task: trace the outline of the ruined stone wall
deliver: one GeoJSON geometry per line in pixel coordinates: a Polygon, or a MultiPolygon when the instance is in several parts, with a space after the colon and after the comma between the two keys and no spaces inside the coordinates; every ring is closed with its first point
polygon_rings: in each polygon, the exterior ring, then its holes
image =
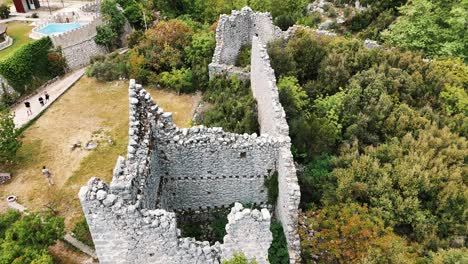
{"type": "Polygon", "coordinates": [[[265,44],[258,38],[254,36],[252,41],[251,74],[251,86],[254,98],[257,100],[258,115],[261,133],[265,133],[279,138],[283,138],[288,144],[281,147],[278,156],[278,184],[279,194],[276,205],[276,216],[281,222],[288,244],[289,254],[291,263],[298,263],[300,256],[300,241],[297,231],[298,209],[300,198],[300,190],[297,179],[295,166],[290,148],[289,128],[286,120],[286,116],[283,108],[279,100],[279,94],[273,69],[271,67],[265,44]]]}
{"type": "Polygon", "coordinates": [[[142,209],[137,206],[127,203],[118,195],[110,193],[108,187],[98,179],[94,178],[89,181],[88,186],[82,187],[79,194],[83,209],[89,226],[100,263],[104,264],[153,263],[165,264],[170,263],[219,263],[221,250],[219,244],[210,246],[208,242],[201,242],[188,238],[179,238],[180,231],[176,227],[175,213],[168,212],[160,209],[150,210],[142,209]]]}
{"type": "Polygon", "coordinates": [[[235,74],[241,79],[245,79],[249,77],[248,72],[241,68],[232,66],[235,64],[239,51],[243,45],[250,44],[253,36],[258,36],[265,44],[274,38],[278,38],[284,35],[280,28],[273,25],[270,13],[254,13],[249,7],[245,7],[240,11],[233,10],[230,16],[226,15],[221,15],[218,22],[218,26],[216,32],[216,46],[212,62],[209,66],[210,78],[215,74],[226,74],[228,75],[235,74]]]}
{"type": "Polygon", "coordinates": [[[98,55],[107,53],[106,48],[95,43],[93,38],[97,35],[96,26],[102,24],[102,20],[100,17],[96,17],[89,23],[76,29],[57,35],[50,36],[55,48],[56,47],[61,47],[63,54],[67,61],[68,67],[72,70],[88,65],[92,57],[98,55]]]}
{"type": "Polygon", "coordinates": [[[155,104],[151,97],[142,87],[131,80],[129,87],[129,138],[127,158],[119,157],[115,166],[112,181],[109,187],[98,179],[94,178],[80,190],[80,199],[93,239],[100,263],[219,263],[225,257],[231,256],[233,252],[246,250],[249,257],[254,257],[261,263],[268,263],[266,259],[272,238],[269,230],[270,216],[268,210],[241,210],[238,204],[228,217],[226,243],[222,246],[218,243],[212,245],[189,238],[181,238],[177,225],[174,209],[186,209],[200,205],[226,206],[239,201],[246,201],[245,193],[256,196],[259,202],[266,202],[266,191],[262,192],[264,178],[276,168],[276,161],[272,161],[278,156],[278,151],[286,142],[265,136],[247,135],[238,135],[224,132],[219,128],[209,128],[197,127],[189,129],[179,129],[173,124],[171,115],[155,104]],[[233,192],[221,196],[222,192],[230,189],[242,191],[241,195],[233,192]],[[240,159],[244,160],[247,165],[242,171],[240,159]],[[225,152],[227,156],[215,158],[216,153],[220,155],[225,152]],[[205,152],[214,151],[213,155],[203,156],[205,152]],[[233,171],[240,175],[231,175],[233,171]],[[212,196],[206,193],[210,189],[212,196]],[[182,176],[180,181],[176,175],[182,176]],[[222,203],[218,203],[217,199],[221,199],[222,203]],[[260,165],[255,162],[267,163],[260,165]]]}
{"type": "Polygon", "coordinates": [[[243,205],[236,203],[228,216],[228,223],[226,226],[226,235],[224,236],[223,243],[221,246],[223,259],[228,259],[232,258],[233,254],[237,252],[243,252],[247,258],[251,259],[256,258],[258,263],[268,263],[268,250],[273,239],[272,234],[269,229],[271,220],[271,216],[267,209],[257,210],[243,209],[243,205]]]}
{"type": "Polygon", "coordinates": [[[283,143],[271,137],[246,134],[242,135],[225,132],[220,128],[193,127],[189,129],[177,129],[170,131],[165,131],[158,136],[159,164],[164,181],[161,196],[161,207],[171,209],[196,209],[222,207],[230,206],[234,201],[261,204],[267,202],[267,191],[264,185],[265,178],[273,173],[276,169],[278,150],[283,143]]]}

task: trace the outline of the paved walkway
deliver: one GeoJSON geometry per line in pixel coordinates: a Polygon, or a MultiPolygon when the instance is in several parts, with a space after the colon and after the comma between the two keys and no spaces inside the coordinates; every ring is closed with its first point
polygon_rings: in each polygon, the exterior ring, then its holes
{"type": "Polygon", "coordinates": [[[64,237],[64,240],[71,244],[77,248],[84,253],[94,258],[95,259],[97,259],[97,256],[94,250],[85,244],[78,240],[74,237],[67,233],[64,237]]]}
{"type": "Polygon", "coordinates": [[[43,88],[35,94],[25,99],[10,110],[10,114],[11,113],[15,114],[14,121],[15,125],[17,128],[21,127],[26,124],[37,116],[46,109],[59,97],[66,91],[83,76],[85,72],[85,68],[83,68],[70,73],[69,73],[64,77],[49,85],[43,88]],[[49,102],[45,106],[41,107],[38,99],[40,96],[44,98],[45,91],[47,91],[50,96],[49,102]],[[31,105],[32,115],[30,116],[27,115],[27,110],[24,104],[25,101],[29,101],[31,105]]]}

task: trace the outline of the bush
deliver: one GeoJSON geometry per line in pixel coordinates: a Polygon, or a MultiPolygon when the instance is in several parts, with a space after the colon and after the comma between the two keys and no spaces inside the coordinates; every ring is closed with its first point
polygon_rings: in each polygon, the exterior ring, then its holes
{"type": "Polygon", "coordinates": [[[94,244],[92,238],[86,219],[83,215],[80,220],[76,223],[74,228],[73,228],[72,232],[75,238],[87,245],[93,248],[94,248],[94,244]]]}
{"type": "Polygon", "coordinates": [[[322,19],[321,18],[321,14],[318,12],[313,12],[308,15],[303,17],[298,20],[298,24],[299,24],[313,28],[317,27],[317,25],[321,23],[322,19]]]}
{"type": "Polygon", "coordinates": [[[127,63],[128,58],[128,54],[123,54],[121,55],[117,53],[112,53],[106,56],[97,56],[92,59],[92,64],[87,68],[86,72],[87,76],[94,77],[101,81],[110,81],[117,80],[121,78],[127,78],[129,74],[129,71],[127,63]]]}
{"type": "Polygon", "coordinates": [[[21,216],[18,212],[8,211],[0,215],[0,263],[14,263],[22,264],[30,263],[53,264],[52,258],[48,253],[47,248],[56,243],[57,239],[62,239],[64,235],[64,222],[63,218],[54,216],[49,213],[32,213],[26,216],[21,216]]]}
{"type": "Polygon", "coordinates": [[[1,19],[5,19],[9,18],[10,12],[10,7],[4,4],[1,4],[0,7],[0,17],[1,19]]]}
{"type": "Polygon", "coordinates": [[[250,65],[251,61],[251,45],[249,44],[247,44],[242,46],[236,59],[235,66],[239,67],[244,68],[250,65]]]}
{"type": "Polygon", "coordinates": [[[287,246],[287,242],[284,234],[282,224],[278,221],[272,221],[270,225],[270,231],[272,232],[273,238],[272,242],[268,251],[268,259],[270,263],[275,264],[289,264],[289,255],[287,246]]]}
{"type": "Polygon", "coordinates": [[[24,45],[6,58],[0,61],[0,73],[17,92],[22,95],[33,90],[52,78],[64,73],[64,69],[62,67],[65,61],[61,57],[60,51],[51,51],[52,45],[52,41],[47,37],[40,39],[24,45]]]}
{"type": "Polygon", "coordinates": [[[19,136],[19,131],[15,127],[13,116],[6,110],[2,110],[4,111],[0,111],[0,165],[5,165],[3,164],[14,162],[16,158],[16,151],[20,148],[21,144],[18,138],[19,136]]]}
{"type": "Polygon", "coordinates": [[[159,83],[164,87],[168,89],[174,89],[178,94],[181,92],[187,93],[195,91],[192,86],[192,72],[190,69],[182,68],[180,69],[174,69],[170,72],[164,72],[160,74],[159,79],[159,83]]]}
{"type": "Polygon", "coordinates": [[[204,113],[203,114],[202,123],[208,127],[222,127],[227,131],[238,133],[258,133],[259,128],[256,111],[256,103],[251,90],[249,81],[240,81],[235,76],[227,78],[224,76],[217,76],[210,80],[209,86],[203,97],[203,100],[214,106],[204,113]]]}
{"type": "Polygon", "coordinates": [[[264,184],[267,189],[268,195],[268,203],[272,205],[276,205],[277,199],[279,194],[278,179],[278,173],[276,170],[274,173],[265,180],[264,184]]]}
{"type": "Polygon", "coordinates": [[[239,252],[235,253],[231,259],[227,260],[223,260],[222,264],[258,264],[258,263],[255,259],[253,260],[248,260],[246,256],[242,253],[237,253],[239,252]]]}
{"type": "Polygon", "coordinates": [[[100,9],[102,14],[104,18],[105,25],[96,26],[97,34],[95,38],[95,42],[100,45],[103,45],[110,49],[120,44],[120,37],[124,31],[124,27],[126,22],[126,19],[121,10],[117,6],[116,0],[104,0],[101,4],[100,9]]]}

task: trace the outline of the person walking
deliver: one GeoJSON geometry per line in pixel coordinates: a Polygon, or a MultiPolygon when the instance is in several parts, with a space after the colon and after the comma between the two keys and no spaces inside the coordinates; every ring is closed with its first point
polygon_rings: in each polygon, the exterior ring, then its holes
{"type": "Polygon", "coordinates": [[[50,96],[49,95],[46,90],[45,92],[45,103],[48,103],[49,101],[50,96]]]}
{"type": "Polygon", "coordinates": [[[24,104],[27,110],[27,114],[28,116],[32,115],[32,113],[31,106],[29,101],[25,101],[24,104]]]}
{"type": "Polygon", "coordinates": [[[42,108],[44,105],[44,99],[40,96],[38,99],[39,102],[42,108]]]}
{"type": "Polygon", "coordinates": [[[54,185],[54,183],[52,179],[51,173],[50,172],[46,166],[43,166],[42,171],[43,174],[46,178],[48,182],[49,186],[54,185]]]}

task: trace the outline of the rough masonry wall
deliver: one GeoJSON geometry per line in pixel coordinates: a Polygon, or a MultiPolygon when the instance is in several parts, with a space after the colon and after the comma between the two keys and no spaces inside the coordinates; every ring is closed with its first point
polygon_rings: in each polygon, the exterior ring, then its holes
{"type": "MultiPolygon", "coordinates": [[[[256,143],[266,147],[272,157],[277,155],[277,150],[285,143],[268,137],[256,137],[256,135],[236,135],[225,133],[219,128],[206,129],[198,127],[187,130],[180,130],[173,124],[171,115],[155,104],[151,97],[142,87],[131,80],[129,87],[130,104],[128,153],[126,158],[119,157],[115,166],[112,181],[109,187],[97,178],[91,179],[88,184],[80,190],[79,196],[93,239],[100,263],[163,263],[167,264],[192,263],[220,263],[223,257],[231,256],[233,252],[245,250],[249,257],[254,257],[261,263],[268,263],[266,259],[271,241],[271,232],[269,231],[270,215],[266,209],[261,211],[247,209],[241,210],[238,204],[228,217],[227,234],[224,240],[227,244],[222,246],[218,243],[211,245],[206,241],[201,242],[191,238],[181,238],[176,223],[175,213],[162,209],[154,209],[162,200],[166,176],[168,180],[172,175],[166,175],[168,163],[164,169],[157,160],[161,158],[161,142],[168,141],[164,144],[183,146],[188,149],[204,145],[225,146],[241,145],[255,153],[248,144],[256,143]],[[209,134],[216,136],[213,143],[209,140],[205,141],[199,138],[209,134]],[[231,136],[238,139],[231,142],[231,136]]],[[[197,171],[190,174],[181,168],[173,169],[191,177],[198,177],[197,171]]],[[[203,179],[196,179],[191,191],[197,192],[197,182],[203,179]]],[[[211,188],[216,190],[216,179],[212,179],[211,188]]],[[[236,202],[233,195],[229,204],[236,202]]],[[[247,188],[252,182],[244,182],[247,188]]],[[[224,164],[227,168],[230,164],[224,164]]],[[[187,181],[184,185],[189,186],[187,181]]],[[[212,201],[203,200],[207,203],[212,201]]]]}
{"type": "MultiPolygon", "coordinates": [[[[279,100],[279,94],[273,69],[271,67],[265,44],[258,38],[254,36],[252,42],[251,69],[251,86],[254,98],[257,100],[257,104],[260,128],[261,133],[265,133],[280,138],[284,138],[285,141],[290,142],[289,133],[289,129],[284,110],[279,100]]],[[[291,145],[289,143],[280,149],[278,159],[278,180],[279,194],[276,206],[276,214],[282,224],[288,244],[289,254],[291,263],[297,263],[300,257],[300,241],[297,231],[298,209],[300,198],[300,190],[297,179],[295,167],[291,151],[290,152],[291,145]]]]}
{"type": "Polygon", "coordinates": [[[95,17],[91,22],[79,28],[57,35],[50,36],[55,48],[56,47],[61,47],[63,54],[67,61],[68,67],[72,70],[83,67],[89,64],[91,58],[97,55],[106,54],[108,49],[95,43],[93,38],[97,35],[96,26],[102,24],[102,19],[99,17],[95,17]]]}
{"type": "Polygon", "coordinates": [[[206,128],[199,126],[188,129],[177,129],[160,131],[156,137],[159,155],[158,161],[164,182],[162,186],[161,201],[161,207],[171,209],[200,209],[220,207],[227,207],[236,202],[263,204],[267,202],[267,191],[264,185],[265,178],[275,172],[279,147],[286,143],[267,136],[258,137],[254,134],[250,135],[246,134],[242,135],[225,132],[220,128],[206,128]]]}
{"type": "Polygon", "coordinates": [[[240,11],[233,10],[230,16],[226,15],[221,15],[218,22],[218,26],[216,32],[216,46],[213,57],[212,62],[209,66],[210,77],[216,74],[226,74],[230,75],[235,74],[241,79],[247,79],[250,75],[241,68],[233,66],[240,50],[243,45],[250,44],[253,36],[257,36],[265,43],[275,38],[279,38],[285,34],[281,29],[273,25],[270,13],[254,13],[249,7],[245,7],[240,11]]]}
{"type": "Polygon", "coordinates": [[[210,246],[208,242],[201,242],[188,238],[179,238],[180,231],[176,227],[175,213],[168,212],[160,209],[152,210],[141,209],[134,205],[129,205],[118,195],[109,193],[109,188],[100,180],[92,177],[87,186],[81,188],[79,196],[92,236],[100,263],[104,264],[153,263],[161,264],[192,263],[219,263],[221,253],[220,244],[210,246]]]}
{"type": "Polygon", "coordinates": [[[228,223],[226,226],[226,236],[224,236],[223,243],[221,246],[223,258],[228,259],[232,258],[233,254],[237,252],[243,252],[247,258],[251,259],[255,258],[259,264],[269,263],[268,260],[268,250],[273,239],[271,231],[269,230],[270,226],[271,218],[270,214],[267,209],[257,210],[244,209],[242,205],[238,203],[236,203],[228,216],[228,223]]]}

